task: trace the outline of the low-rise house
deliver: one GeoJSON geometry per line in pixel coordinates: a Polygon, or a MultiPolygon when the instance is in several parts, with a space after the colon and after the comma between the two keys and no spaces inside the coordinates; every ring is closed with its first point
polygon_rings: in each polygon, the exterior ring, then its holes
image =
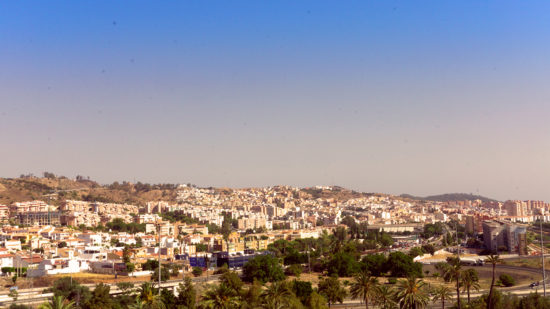
{"type": "Polygon", "coordinates": [[[17,240],[5,240],[4,243],[4,247],[9,250],[14,251],[18,251],[22,249],[21,246],[21,241],[17,240]]]}
{"type": "Polygon", "coordinates": [[[87,261],[70,259],[62,258],[57,258],[51,259],[42,260],[35,269],[27,269],[27,276],[32,277],[39,277],[47,275],[67,274],[76,273],[89,270],[89,265],[87,261]]]}

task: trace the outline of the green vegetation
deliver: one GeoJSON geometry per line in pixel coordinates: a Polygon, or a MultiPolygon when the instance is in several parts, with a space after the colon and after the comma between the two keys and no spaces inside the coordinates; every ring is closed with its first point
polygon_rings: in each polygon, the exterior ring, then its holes
{"type": "Polygon", "coordinates": [[[243,268],[243,277],[245,281],[252,282],[256,280],[263,283],[280,281],[286,279],[282,268],[279,263],[278,259],[270,255],[261,255],[255,257],[245,264],[243,268]]]}
{"type": "Polygon", "coordinates": [[[511,276],[507,274],[502,274],[499,276],[499,280],[502,285],[506,287],[510,287],[515,285],[515,279],[511,276]]]}
{"type": "MultiPolygon", "coordinates": [[[[451,288],[444,286],[435,286],[431,288],[421,279],[415,278],[399,279],[395,285],[380,284],[368,271],[359,271],[349,283],[342,284],[337,276],[326,276],[321,278],[317,288],[312,287],[311,282],[296,280],[288,281],[280,280],[263,285],[255,279],[250,285],[245,285],[236,272],[227,271],[222,274],[218,283],[207,286],[206,290],[199,295],[190,278],[186,277],[177,287],[178,296],[170,289],[161,289],[160,294],[158,289],[148,282],[135,289],[132,283],[122,283],[116,284],[122,293],[110,296],[110,286],[100,283],[90,289],[67,277],[56,280],[49,290],[54,296],[38,308],[80,308],[85,309],[100,308],[107,309],[130,308],[184,308],[188,309],[211,308],[233,308],[237,309],[274,308],[309,309],[326,309],[334,304],[343,302],[348,297],[361,300],[366,308],[372,307],[385,309],[406,308],[426,308],[429,302],[440,303],[444,309],[447,303],[452,304],[453,299],[451,288]]],[[[534,293],[524,297],[505,295],[495,289],[492,293],[489,309],[502,309],[550,308],[550,299],[534,293]]],[[[487,309],[490,297],[486,293],[479,298],[469,301],[467,306],[461,307],[472,309],[487,309]]],[[[461,271],[462,281],[467,275],[468,271],[461,271]]],[[[28,308],[18,305],[13,305],[9,308],[28,308]]],[[[477,278],[477,274],[469,276],[477,278]]],[[[458,304],[454,304],[454,308],[458,308],[458,304]]],[[[461,287],[466,288],[462,282],[461,287]]],[[[17,297],[13,292],[12,296],[17,297]]]]}
{"type": "Polygon", "coordinates": [[[203,271],[201,267],[193,267],[192,272],[192,274],[196,277],[198,277],[202,275],[203,271]]]}
{"type": "Polygon", "coordinates": [[[116,218],[111,221],[107,223],[106,224],[106,229],[118,232],[127,232],[132,234],[139,233],[144,233],[145,231],[145,224],[131,223],[126,223],[120,218],[116,218]]]}
{"type": "Polygon", "coordinates": [[[159,215],[164,219],[172,223],[177,222],[182,222],[188,224],[195,224],[199,223],[199,221],[190,217],[182,212],[176,211],[174,211],[170,212],[164,212],[159,215]]]}

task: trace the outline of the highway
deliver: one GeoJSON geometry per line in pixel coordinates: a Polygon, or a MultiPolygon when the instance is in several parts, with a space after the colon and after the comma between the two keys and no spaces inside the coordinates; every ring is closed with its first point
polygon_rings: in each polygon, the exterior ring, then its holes
{"type": "MultiPolygon", "coordinates": [[[[7,292],[0,294],[0,307],[8,306],[14,303],[17,304],[40,304],[45,302],[50,299],[53,295],[52,293],[42,293],[47,288],[43,287],[42,288],[22,289],[18,291],[19,295],[17,301],[13,301],[13,299],[8,296],[7,292]]],[[[207,278],[206,276],[200,277],[193,277],[192,279],[194,283],[208,283],[219,280],[220,275],[211,275],[207,278]]],[[[161,284],[161,287],[166,288],[175,288],[184,281],[181,279],[177,279],[173,280],[169,280],[161,284]]],[[[107,284],[111,287],[110,292],[111,295],[121,294],[122,292],[117,286],[116,284],[107,284]]],[[[132,282],[135,286],[133,287],[138,288],[143,283],[152,281],[148,280],[145,280],[143,281],[138,281],[132,282]]],[[[96,284],[81,284],[90,288],[94,288],[96,284]]],[[[158,281],[153,283],[155,287],[158,287],[158,281]]]]}

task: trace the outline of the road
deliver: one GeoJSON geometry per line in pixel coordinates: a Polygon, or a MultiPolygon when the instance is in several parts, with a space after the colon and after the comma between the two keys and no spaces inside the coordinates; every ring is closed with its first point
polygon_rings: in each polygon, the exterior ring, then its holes
{"type": "MultiPolygon", "coordinates": [[[[33,304],[40,304],[45,302],[54,295],[51,293],[42,293],[47,288],[33,288],[31,289],[22,289],[18,291],[19,295],[17,301],[13,301],[13,299],[7,295],[7,293],[0,294],[0,307],[8,306],[14,303],[17,304],[24,304],[28,305],[33,304]]],[[[192,280],[195,283],[207,283],[219,280],[220,275],[211,275],[207,278],[206,276],[200,277],[193,277],[192,280]]],[[[176,279],[174,280],[170,280],[162,283],[160,287],[167,288],[176,288],[179,284],[183,282],[182,279],[176,279]]],[[[115,295],[123,292],[118,288],[116,284],[107,284],[111,287],[110,294],[115,295]]],[[[137,287],[143,283],[152,281],[148,280],[142,281],[132,282],[137,287]]],[[[95,284],[81,284],[90,288],[95,287],[95,284]]],[[[158,282],[153,282],[154,286],[158,288],[158,282]]]]}

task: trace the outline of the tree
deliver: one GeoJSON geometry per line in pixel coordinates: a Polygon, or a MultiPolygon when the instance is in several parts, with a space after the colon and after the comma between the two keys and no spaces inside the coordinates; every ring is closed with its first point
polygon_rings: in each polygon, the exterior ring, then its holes
{"type": "Polygon", "coordinates": [[[145,270],[154,270],[159,267],[159,262],[156,260],[151,259],[142,264],[142,269],[145,270]]]}
{"type": "Polygon", "coordinates": [[[245,281],[252,282],[256,279],[263,283],[268,282],[280,281],[285,279],[284,271],[276,258],[268,254],[264,255],[257,256],[250,260],[244,265],[243,270],[243,276],[245,281]]]}
{"type": "Polygon", "coordinates": [[[132,291],[134,287],[134,284],[130,282],[120,282],[116,284],[118,289],[119,289],[124,293],[126,294],[132,291]]]}
{"type": "Polygon", "coordinates": [[[133,273],[135,270],[135,265],[132,263],[129,262],[125,264],[126,268],[126,271],[129,273],[133,273]]]}
{"type": "Polygon", "coordinates": [[[390,253],[385,265],[385,268],[389,270],[392,277],[413,277],[417,278],[422,276],[422,266],[419,262],[414,262],[412,257],[408,255],[401,252],[394,252],[390,253]]]}
{"type": "Polygon", "coordinates": [[[264,302],[264,308],[274,309],[283,308],[290,308],[294,296],[291,289],[289,284],[285,281],[279,281],[277,282],[273,282],[262,294],[262,298],[264,302]]]}
{"type": "Polygon", "coordinates": [[[244,284],[237,273],[233,271],[230,271],[225,273],[220,276],[220,283],[225,285],[234,292],[235,296],[237,296],[241,295],[242,289],[242,288],[244,284]]]}
{"type": "Polygon", "coordinates": [[[487,309],[492,309],[493,307],[493,293],[495,282],[496,268],[496,264],[502,261],[499,257],[499,255],[496,255],[490,254],[485,261],[488,263],[492,264],[492,279],[489,293],[487,303],[487,309]]]}
{"type": "Polygon", "coordinates": [[[479,291],[480,288],[478,272],[474,269],[468,269],[463,272],[461,280],[461,284],[463,288],[463,291],[467,292],[468,305],[469,304],[471,303],[470,298],[470,293],[471,289],[476,289],[474,290],[479,291]]]}
{"type": "Polygon", "coordinates": [[[262,303],[262,299],[263,287],[259,281],[255,280],[251,286],[245,291],[243,291],[241,295],[242,301],[242,309],[256,309],[261,307],[262,303]]]}
{"type": "Polygon", "coordinates": [[[501,274],[499,277],[499,281],[506,287],[510,287],[515,285],[515,279],[511,276],[507,274],[501,274]]]}
{"type": "Polygon", "coordinates": [[[202,307],[212,309],[228,309],[237,308],[239,304],[238,299],[234,296],[233,291],[223,284],[220,284],[206,291],[202,299],[201,304],[202,307]]]}
{"type": "Polygon", "coordinates": [[[427,253],[431,254],[433,256],[435,253],[435,247],[431,244],[426,244],[422,246],[422,250],[427,253]]]}
{"type": "Polygon", "coordinates": [[[64,297],[59,295],[60,296],[53,296],[51,300],[49,302],[41,304],[38,309],[73,309],[74,307],[74,302],[68,300],[64,297]]]}
{"type": "Polygon", "coordinates": [[[166,308],[175,308],[176,306],[176,298],[174,294],[172,289],[165,288],[161,290],[161,298],[162,302],[166,308]]]}
{"type": "Polygon", "coordinates": [[[195,308],[197,293],[193,285],[191,278],[185,276],[184,282],[178,285],[178,294],[176,302],[179,305],[183,305],[186,309],[191,309],[195,308]]]}
{"type": "Polygon", "coordinates": [[[86,302],[85,307],[90,308],[96,308],[109,309],[113,307],[113,301],[110,295],[110,286],[101,283],[97,285],[91,293],[91,298],[86,302]]]}
{"type": "Polygon", "coordinates": [[[341,277],[348,277],[352,275],[359,270],[359,265],[353,256],[345,252],[338,252],[333,254],[327,265],[327,271],[329,275],[337,275],[341,277]]]}
{"type": "Polygon", "coordinates": [[[451,289],[445,286],[441,285],[434,289],[432,293],[433,295],[433,301],[435,304],[438,300],[442,302],[442,309],[445,309],[445,301],[450,299],[452,297],[451,293],[451,289]]]}
{"type": "Polygon", "coordinates": [[[70,277],[62,277],[54,282],[52,287],[48,290],[56,296],[62,296],[70,301],[74,301],[78,307],[80,303],[85,304],[92,296],[90,291],[88,287],[80,285],[76,280],[74,280],[70,277]]]}
{"type": "Polygon", "coordinates": [[[340,282],[336,276],[332,276],[323,279],[319,282],[318,287],[319,294],[323,295],[327,300],[330,309],[331,304],[338,302],[342,303],[347,294],[346,289],[341,286],[340,282]]]}
{"type": "Polygon", "coordinates": [[[67,243],[65,241],[61,241],[63,242],[58,243],[57,247],[59,248],[63,248],[67,247],[67,243]]]}
{"type": "Polygon", "coordinates": [[[427,285],[423,280],[410,277],[405,280],[399,280],[397,287],[396,299],[401,309],[417,309],[424,308],[427,304],[429,300],[429,296],[427,290],[427,285]]]}
{"type": "Polygon", "coordinates": [[[131,254],[130,249],[128,246],[125,246],[123,250],[123,262],[126,263],[130,263],[131,254]]]}
{"type": "Polygon", "coordinates": [[[373,276],[381,276],[385,271],[386,258],[384,254],[370,254],[363,257],[363,258],[360,263],[360,268],[363,270],[369,271],[373,276]]]}
{"type": "Polygon", "coordinates": [[[192,274],[196,277],[198,277],[202,275],[203,271],[204,270],[200,267],[193,267],[192,270],[192,274]]]}
{"type": "Polygon", "coordinates": [[[449,257],[447,259],[448,265],[443,276],[446,281],[455,281],[457,297],[457,309],[461,309],[460,288],[460,284],[462,273],[461,263],[459,257],[449,257]]]}
{"type": "Polygon", "coordinates": [[[395,298],[395,294],[393,290],[389,287],[386,285],[380,285],[377,287],[377,291],[375,297],[375,303],[383,309],[392,309],[396,308],[396,304],[394,300],[395,298]]]}
{"type": "MultiPolygon", "coordinates": [[[[161,281],[164,282],[169,280],[170,278],[170,270],[167,268],[169,267],[162,267],[161,270],[161,281]]],[[[159,276],[159,268],[157,267],[154,271],[151,277],[152,280],[154,281],[158,280],[159,276]]]]}
{"type": "Polygon", "coordinates": [[[302,272],[302,266],[299,264],[293,264],[288,267],[287,268],[285,271],[286,274],[291,276],[295,276],[299,278],[302,272]]]}
{"type": "Polygon", "coordinates": [[[313,291],[308,300],[307,304],[309,309],[327,309],[327,300],[321,295],[314,291],[313,291]]]}
{"type": "Polygon", "coordinates": [[[158,290],[153,287],[150,282],[146,282],[141,285],[138,292],[138,302],[143,308],[156,309],[165,309],[165,306],[160,295],[158,295],[158,290]]]}
{"type": "Polygon", "coordinates": [[[421,247],[414,247],[409,250],[409,255],[414,258],[415,257],[423,255],[424,253],[421,247]]]}
{"type": "Polygon", "coordinates": [[[366,309],[368,309],[369,300],[375,297],[379,283],[376,277],[370,277],[370,273],[364,271],[359,273],[354,276],[354,281],[351,285],[350,291],[352,298],[356,299],[358,298],[365,302],[366,309]]]}
{"type": "Polygon", "coordinates": [[[294,293],[303,304],[306,305],[310,297],[313,292],[313,290],[311,282],[307,281],[300,281],[295,279],[292,283],[292,289],[294,293]]]}

